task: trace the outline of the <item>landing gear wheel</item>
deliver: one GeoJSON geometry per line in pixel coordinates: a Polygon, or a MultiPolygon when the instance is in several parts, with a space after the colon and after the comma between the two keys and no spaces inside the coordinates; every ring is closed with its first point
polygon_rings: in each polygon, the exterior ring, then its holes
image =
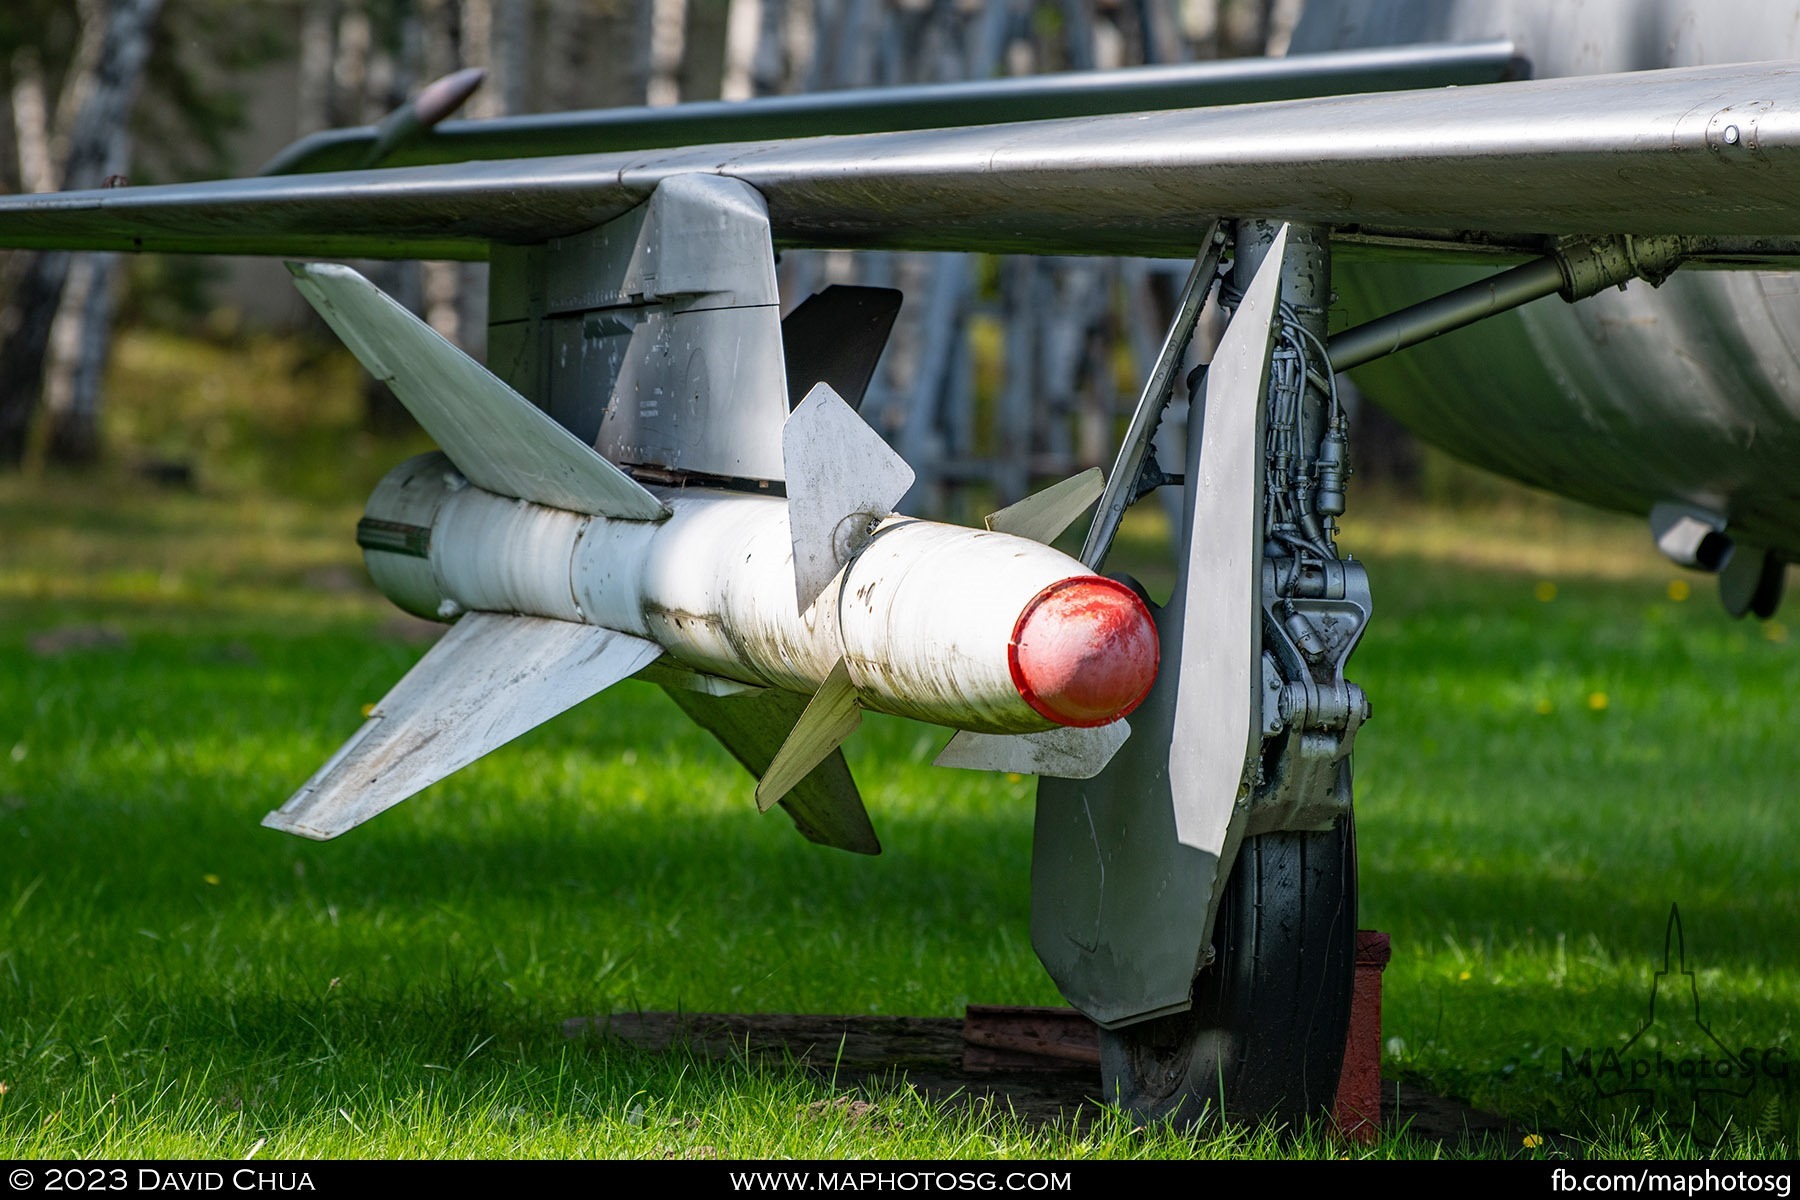
{"type": "Polygon", "coordinates": [[[1196,978],[1191,1011],[1101,1033],[1101,1070],[1106,1099],[1141,1117],[1193,1125],[1219,1117],[1250,1121],[1272,1116],[1290,1124],[1328,1112],[1335,1098],[1348,1026],[1356,940],[1356,868],[1353,824],[1346,816],[1331,831],[1266,834],[1243,842],[1223,897],[1212,942],[1217,956],[1196,978]]]}

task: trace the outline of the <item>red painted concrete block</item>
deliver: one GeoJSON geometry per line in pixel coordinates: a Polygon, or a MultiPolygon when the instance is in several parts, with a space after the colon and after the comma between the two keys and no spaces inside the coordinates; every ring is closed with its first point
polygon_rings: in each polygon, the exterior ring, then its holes
{"type": "Polygon", "coordinates": [[[1341,1076],[1333,1111],[1334,1123],[1341,1136],[1366,1144],[1376,1141],[1380,1126],[1381,1080],[1381,975],[1391,956],[1390,940],[1384,932],[1358,931],[1351,1013],[1341,1076]]]}

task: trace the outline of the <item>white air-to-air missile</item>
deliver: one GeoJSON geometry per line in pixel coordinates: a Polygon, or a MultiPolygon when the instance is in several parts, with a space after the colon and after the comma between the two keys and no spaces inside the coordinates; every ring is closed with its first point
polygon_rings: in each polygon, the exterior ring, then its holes
{"type": "Polygon", "coordinates": [[[295,265],[299,287],[365,365],[387,383],[443,449],[402,463],[377,486],[357,533],[376,586],[404,610],[457,624],[372,711],[364,727],[265,824],[321,840],[338,835],[610,685],[639,673],[656,680],[758,776],[758,807],[783,803],[805,836],[869,854],[880,848],[838,749],[868,708],[958,729],[939,764],[1085,777],[1100,771],[1129,733],[1123,719],[1148,693],[1159,665],[1156,626],[1139,595],[1046,544],[1091,505],[1101,490],[1098,471],[1066,481],[996,515],[984,531],[893,514],[913,472],[828,384],[815,385],[780,430],[786,497],[716,486],[643,486],[348,267],[295,265]]]}

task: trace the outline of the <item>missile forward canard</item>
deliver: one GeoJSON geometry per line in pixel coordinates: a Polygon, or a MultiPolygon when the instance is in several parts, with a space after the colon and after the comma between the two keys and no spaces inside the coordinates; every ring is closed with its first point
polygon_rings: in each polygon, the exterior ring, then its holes
{"type": "Polygon", "coordinates": [[[790,412],[788,369],[811,369],[783,340],[766,214],[757,193],[738,181],[698,175],[665,183],[640,210],[549,249],[501,257],[495,358],[512,382],[480,366],[348,266],[292,264],[299,289],[368,369],[391,388],[442,448],[396,467],[373,494],[357,534],[376,585],[404,610],[456,625],[374,709],[363,728],[265,824],[306,837],[334,838],[556,714],[633,674],[653,678],[758,776],[757,806],[783,804],[808,838],[870,854],[880,847],[839,749],[867,709],[912,717],[961,731],[946,765],[1081,775],[1098,773],[1129,735],[1124,719],[1149,691],[1159,662],[1156,626],[1138,594],[1047,545],[1099,497],[1097,477],[1079,477],[998,514],[997,525],[1026,535],[945,525],[895,514],[914,474],[827,382],[816,382],[790,412]]]}

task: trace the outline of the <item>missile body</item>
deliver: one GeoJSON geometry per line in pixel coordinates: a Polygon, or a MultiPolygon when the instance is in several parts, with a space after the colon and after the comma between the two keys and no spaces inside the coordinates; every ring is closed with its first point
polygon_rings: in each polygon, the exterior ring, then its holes
{"type": "MultiPolygon", "coordinates": [[[[732,398],[682,382],[682,405],[665,404],[668,380],[656,374],[617,385],[642,428],[614,440],[637,461],[646,428],[678,448],[648,465],[697,486],[646,486],[354,272],[331,264],[293,264],[297,285],[371,372],[386,382],[442,449],[396,467],[373,494],[357,535],[376,585],[404,609],[454,626],[366,715],[365,724],[264,824],[310,838],[334,838],[623,679],[645,673],[757,777],[757,808],[783,807],[809,840],[864,854],[880,847],[841,750],[867,708],[955,728],[937,763],[952,767],[1092,777],[1130,735],[1123,719],[1149,691],[1159,662],[1155,625],[1137,594],[1045,545],[1099,495],[1098,470],[1063,482],[992,515],[984,531],[894,515],[913,472],[824,380],[795,402],[779,371],[758,373],[731,356],[732,398]],[[762,493],[705,486],[704,480],[738,476],[740,441],[780,452],[755,460],[762,493]],[[676,410],[710,434],[690,446],[668,422],[676,410]]],[[[702,185],[675,188],[632,238],[663,289],[687,278],[670,264],[702,234],[717,242],[719,222],[760,214],[760,199],[702,185]]],[[[753,330],[690,329],[693,339],[776,335],[771,257],[747,280],[753,330]]],[[[660,363],[661,333],[644,352],[660,363]]]]}
{"type": "Polygon", "coordinates": [[[650,488],[672,515],[660,524],[586,515],[492,494],[469,483],[444,455],[428,453],[399,466],[376,489],[358,533],[373,580],[399,607],[434,620],[452,620],[467,611],[513,613],[592,625],[652,641],[678,665],[707,676],[812,695],[842,658],[862,707],[979,733],[1010,734],[1111,723],[1135,708],[1154,680],[1158,654],[1154,624],[1137,594],[1046,545],[1006,534],[889,515],[807,610],[797,611],[787,501],[777,497],[705,488],[650,488]]]}

